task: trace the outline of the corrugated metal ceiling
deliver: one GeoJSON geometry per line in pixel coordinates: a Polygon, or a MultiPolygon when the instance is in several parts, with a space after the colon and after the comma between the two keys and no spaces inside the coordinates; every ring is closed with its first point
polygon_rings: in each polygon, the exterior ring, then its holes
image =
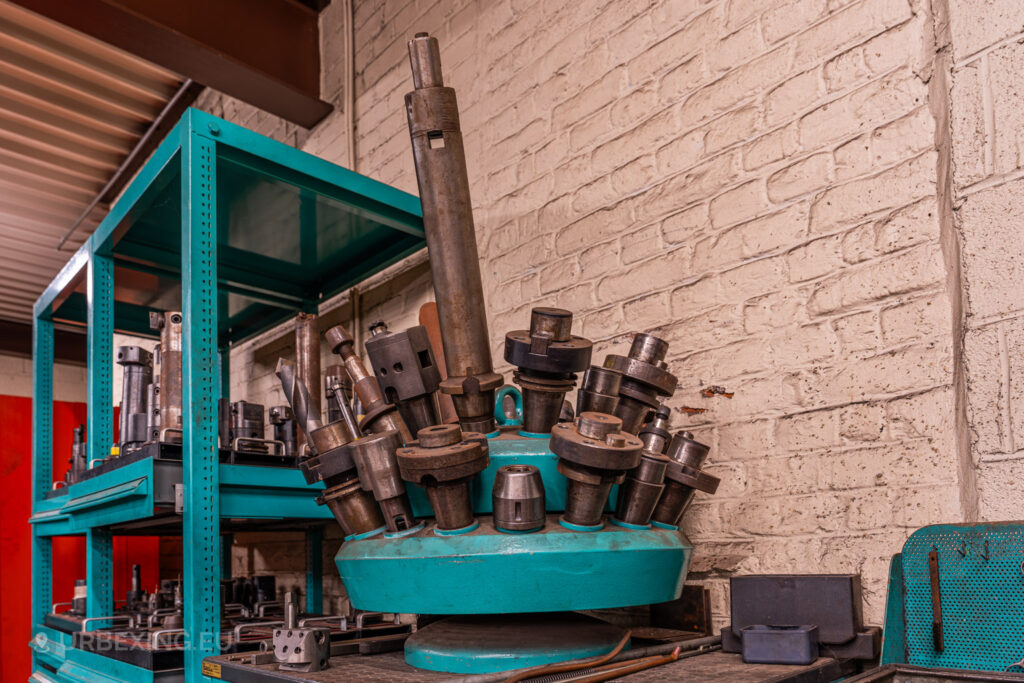
{"type": "Polygon", "coordinates": [[[96,209],[59,251],[57,247],[65,233],[98,194],[182,82],[181,77],[15,5],[0,0],[0,293],[0,318],[31,321],[33,303],[60,268],[95,228],[104,207],[96,209]]]}

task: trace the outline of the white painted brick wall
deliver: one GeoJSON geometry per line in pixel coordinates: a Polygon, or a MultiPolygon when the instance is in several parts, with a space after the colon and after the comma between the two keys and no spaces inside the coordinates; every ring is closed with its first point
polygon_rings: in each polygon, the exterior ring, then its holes
{"type": "MultiPolygon", "coordinates": [[[[411,88],[405,42],[417,30],[439,37],[447,80],[459,93],[492,339],[498,366],[503,332],[525,324],[532,304],[566,306],[576,314],[576,331],[595,339],[595,357],[626,347],[631,331],[649,330],[666,338],[681,387],[671,402],[677,427],[689,426],[713,446],[709,469],[724,478],[718,496],[699,497],[685,524],[697,547],[690,576],[712,585],[716,616],[727,613],[727,577],[734,572],[862,572],[868,621],[881,622],[888,560],[919,525],[972,518],[975,493],[984,519],[1018,517],[1023,429],[1012,411],[1024,395],[1011,380],[1020,365],[1022,263],[1017,184],[1024,175],[1019,101],[1024,14],[1015,0],[951,0],[952,52],[936,27],[945,16],[945,0],[602,0],[592,3],[362,0],[355,2],[357,170],[415,193],[402,96],[411,88]],[[969,453],[960,448],[955,365],[961,342],[954,334],[961,265],[966,289],[969,453]],[[944,230],[944,150],[935,140],[951,139],[959,252],[944,230]],[[957,473],[961,457],[973,458],[980,492],[957,473]],[[935,84],[946,53],[953,59],[948,93],[935,84]],[[735,395],[706,397],[700,391],[715,383],[735,395]],[[951,131],[937,126],[935,116],[952,108],[951,131]]],[[[345,163],[345,133],[340,109],[308,134],[212,92],[202,106],[336,162],[345,163]]],[[[342,18],[333,5],[323,18],[325,94],[340,104],[342,18]]],[[[269,358],[243,371],[259,344],[237,350],[234,386],[254,397],[272,393],[269,358]]],[[[430,294],[425,278],[388,309],[405,322],[430,294]]]]}

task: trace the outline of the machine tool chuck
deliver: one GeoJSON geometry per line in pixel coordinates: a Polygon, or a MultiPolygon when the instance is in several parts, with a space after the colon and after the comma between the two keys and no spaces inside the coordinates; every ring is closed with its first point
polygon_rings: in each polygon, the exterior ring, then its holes
{"type": "Polygon", "coordinates": [[[138,346],[120,346],[117,350],[117,363],[123,367],[123,377],[119,421],[120,453],[124,454],[140,447],[148,440],[146,393],[148,385],[152,383],[152,356],[150,352],[138,346]]]}
{"type": "Polygon", "coordinates": [[[558,424],[552,430],[550,450],[558,456],[558,471],[567,478],[566,504],[563,522],[579,527],[599,527],[612,485],[622,481],[626,472],[640,464],[642,443],[638,438],[621,430],[622,422],[618,417],[602,413],[586,412],[578,415],[575,422],[558,424]]]}
{"type": "Polygon", "coordinates": [[[359,426],[363,433],[378,433],[388,431],[398,431],[404,444],[412,441],[412,435],[395,406],[387,402],[375,377],[367,371],[361,359],[355,352],[354,339],[343,326],[337,325],[326,331],[326,337],[332,351],[342,358],[347,372],[353,383],[353,388],[364,409],[364,416],[359,426]]]}
{"type": "Polygon", "coordinates": [[[514,464],[503,466],[497,470],[492,491],[493,523],[499,531],[514,532],[530,532],[539,530],[544,527],[546,520],[546,506],[544,485],[538,467],[531,465],[514,464]]]}
{"type": "Polygon", "coordinates": [[[134,609],[137,604],[146,602],[147,598],[146,591],[141,588],[141,565],[133,563],[131,577],[131,586],[126,595],[126,606],[130,609],[134,609]]]}
{"type": "Polygon", "coordinates": [[[565,394],[575,388],[576,374],[589,367],[592,349],[592,341],[571,334],[572,313],[564,309],[539,307],[532,310],[529,330],[515,330],[506,334],[504,356],[506,361],[518,367],[512,378],[521,387],[523,399],[523,428],[525,432],[547,435],[559,420],[565,394]]]}
{"type": "Polygon", "coordinates": [[[496,430],[494,416],[495,392],[503,383],[502,377],[493,368],[465,155],[455,91],[444,86],[438,41],[425,33],[418,33],[408,44],[414,89],[405,95],[405,101],[434,290],[448,376],[440,385],[441,392],[451,395],[463,431],[488,434],[496,430]]]}
{"type": "Polygon", "coordinates": [[[469,432],[465,434],[457,424],[443,424],[425,428],[418,433],[418,440],[397,451],[397,459],[402,478],[407,481],[424,487],[435,514],[437,529],[444,531],[463,529],[474,524],[474,518],[470,490],[471,479],[489,465],[489,454],[486,439],[482,434],[469,432]]]}
{"type": "Polygon", "coordinates": [[[368,358],[386,400],[396,405],[411,434],[418,434],[420,429],[438,424],[439,420],[434,394],[437,390],[441,380],[439,370],[425,326],[418,325],[401,332],[390,332],[385,322],[379,321],[370,326],[371,335],[364,344],[368,358]]]}
{"type": "Polygon", "coordinates": [[[619,393],[620,398],[615,414],[623,420],[623,431],[636,435],[648,412],[659,407],[658,397],[669,397],[674,393],[677,385],[677,378],[668,371],[664,360],[668,347],[668,343],[649,334],[638,334],[634,337],[630,350],[626,356],[612,354],[606,357],[603,367],[616,370],[622,374],[622,378],[619,393]]]}
{"type": "Polygon", "coordinates": [[[720,480],[705,472],[701,468],[710,450],[709,446],[697,442],[689,431],[680,431],[673,436],[666,453],[670,461],[665,474],[665,487],[652,515],[654,521],[667,525],[678,525],[684,513],[692,501],[697,490],[712,494],[717,490],[720,480]]]}
{"type": "Polygon", "coordinates": [[[614,414],[619,402],[619,394],[622,376],[618,371],[599,366],[592,366],[585,371],[577,397],[577,415],[586,412],[596,412],[608,414],[614,414]]]}
{"type": "Polygon", "coordinates": [[[361,438],[349,444],[363,490],[370,490],[381,509],[385,524],[389,532],[401,531],[414,527],[416,523],[397,461],[396,452],[402,445],[401,439],[396,431],[388,431],[361,438]]]}
{"type": "Polygon", "coordinates": [[[644,444],[644,451],[660,454],[664,453],[672,437],[669,423],[671,415],[671,409],[663,405],[656,410],[651,420],[644,423],[639,432],[639,437],[644,444]]]}

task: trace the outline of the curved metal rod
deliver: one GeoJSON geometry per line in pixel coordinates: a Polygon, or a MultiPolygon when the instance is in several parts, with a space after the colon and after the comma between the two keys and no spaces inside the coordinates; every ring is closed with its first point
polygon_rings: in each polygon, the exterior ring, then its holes
{"type": "Polygon", "coordinates": [[[284,626],[285,622],[283,621],[271,621],[269,622],[251,622],[240,624],[235,626],[233,632],[235,642],[240,641],[242,632],[246,630],[251,630],[257,627],[265,627],[284,626]]]}
{"type": "Polygon", "coordinates": [[[522,670],[505,679],[503,683],[518,683],[526,679],[531,678],[592,668],[607,663],[620,653],[630,641],[632,631],[627,631],[614,649],[604,655],[594,659],[578,660],[553,664],[522,670]]]}
{"type": "Polygon", "coordinates": [[[159,646],[160,636],[170,634],[185,634],[185,629],[181,628],[175,629],[164,629],[153,632],[150,637],[150,646],[156,650],[159,646]]]}

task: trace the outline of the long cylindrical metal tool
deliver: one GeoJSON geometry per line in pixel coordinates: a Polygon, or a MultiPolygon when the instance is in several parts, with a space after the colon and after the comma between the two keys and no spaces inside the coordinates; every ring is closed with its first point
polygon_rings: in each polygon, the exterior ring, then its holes
{"type": "Polygon", "coordinates": [[[152,356],[149,351],[137,346],[120,346],[117,351],[117,363],[123,367],[122,393],[120,406],[119,425],[120,449],[122,453],[138,448],[147,440],[147,414],[146,395],[148,385],[152,383],[152,356]]]}
{"type": "MultiPolygon", "coordinates": [[[[153,312],[150,316],[150,327],[161,332],[160,353],[159,405],[160,415],[160,427],[161,435],[166,430],[179,430],[183,429],[182,420],[183,401],[182,392],[182,312],[167,312],[162,314],[153,312]]],[[[167,440],[180,441],[180,434],[167,440]]]]}
{"type": "Polygon", "coordinates": [[[414,88],[405,98],[432,276],[448,374],[439,387],[442,392],[451,396],[463,430],[488,434],[496,429],[493,415],[495,392],[504,381],[493,369],[485,306],[465,156],[455,91],[443,86],[438,41],[425,33],[419,33],[408,43],[414,88]]]}
{"type": "MultiPolygon", "coordinates": [[[[322,420],[322,404],[319,389],[321,381],[321,363],[318,319],[315,314],[300,313],[295,318],[295,368],[296,376],[300,378],[309,392],[309,400],[310,410],[315,412],[322,420]]],[[[300,432],[298,445],[300,449],[303,443],[307,441],[307,433],[300,432]]]]}
{"type": "Polygon", "coordinates": [[[326,337],[333,352],[341,357],[352,382],[354,392],[363,406],[364,416],[360,424],[361,430],[376,433],[388,431],[398,431],[403,443],[409,443],[414,439],[395,405],[387,402],[374,375],[368,372],[362,360],[355,351],[355,340],[342,325],[337,325],[327,330],[326,337]]]}
{"type": "Polygon", "coordinates": [[[297,381],[296,367],[283,359],[279,359],[276,371],[286,398],[291,407],[299,428],[306,434],[323,427],[322,418],[319,411],[315,409],[308,387],[301,381],[297,381]]]}

